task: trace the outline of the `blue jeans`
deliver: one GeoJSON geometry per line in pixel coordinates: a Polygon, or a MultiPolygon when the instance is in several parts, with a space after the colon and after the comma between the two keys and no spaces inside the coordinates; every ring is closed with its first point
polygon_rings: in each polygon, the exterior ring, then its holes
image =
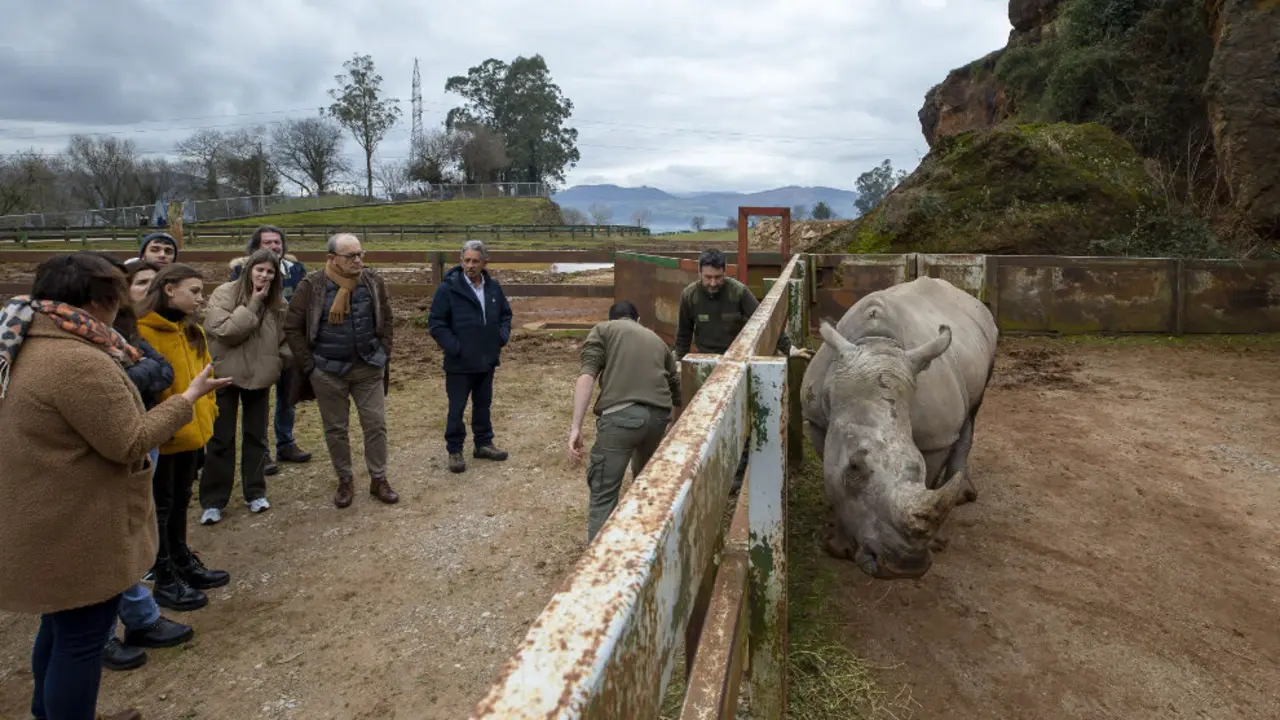
{"type": "Polygon", "coordinates": [[[102,670],[102,639],[108,627],[113,622],[119,608],[120,594],[93,605],[42,615],[32,652],[32,669],[34,681],[31,711],[36,720],[94,720],[102,670]]]}
{"type": "Polygon", "coordinates": [[[274,414],[274,430],[276,441],[277,455],[280,450],[294,444],[293,433],[295,421],[295,407],[289,403],[290,384],[292,379],[293,370],[285,370],[281,375],[276,385],[276,404],[274,414]]]}
{"type": "MultiPolygon", "coordinates": [[[[126,629],[140,629],[148,627],[158,621],[161,615],[160,610],[149,590],[142,583],[137,583],[122,593],[118,614],[126,629]]],[[[158,447],[148,452],[153,468],[153,475],[155,465],[158,460],[158,447]]],[[[116,635],[116,620],[113,616],[106,642],[116,635]]]]}

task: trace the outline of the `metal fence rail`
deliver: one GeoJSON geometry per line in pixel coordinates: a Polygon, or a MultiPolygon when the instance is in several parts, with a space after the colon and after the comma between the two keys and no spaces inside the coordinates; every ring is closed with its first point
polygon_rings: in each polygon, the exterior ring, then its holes
{"type": "MultiPolygon", "coordinates": [[[[763,717],[780,718],[785,708],[785,490],[789,384],[786,358],[756,357],[758,348],[773,348],[782,327],[793,323],[789,302],[795,292],[803,293],[800,258],[792,258],[725,356],[689,356],[689,370],[706,378],[642,472],[530,630],[517,654],[504,665],[499,679],[475,709],[472,718],[654,718],[673,671],[682,636],[690,627],[705,628],[702,611],[749,603],[752,706],[763,717]],[[701,602],[716,575],[714,551],[725,542],[721,522],[738,459],[748,442],[750,477],[739,503],[746,502],[748,591],[734,583],[732,565],[722,567],[722,591],[701,602]]],[[[703,668],[732,665],[710,640],[704,648],[685,646],[703,668]]],[[[687,712],[710,697],[721,706],[735,705],[717,692],[687,693],[687,712]]]]}

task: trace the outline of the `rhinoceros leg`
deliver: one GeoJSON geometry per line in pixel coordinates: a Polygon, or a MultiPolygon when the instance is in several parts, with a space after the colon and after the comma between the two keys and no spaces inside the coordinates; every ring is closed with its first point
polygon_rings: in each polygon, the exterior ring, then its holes
{"type": "Polygon", "coordinates": [[[946,470],[943,477],[953,477],[957,472],[962,473],[962,482],[966,485],[958,504],[963,504],[975,501],[977,497],[977,492],[967,467],[968,457],[972,447],[974,420],[974,415],[970,414],[965,423],[947,461],[946,470]]]}

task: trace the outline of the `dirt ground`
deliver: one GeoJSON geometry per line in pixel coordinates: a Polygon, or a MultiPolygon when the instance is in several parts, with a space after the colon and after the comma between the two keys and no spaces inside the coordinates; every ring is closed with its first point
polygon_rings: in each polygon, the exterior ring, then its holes
{"type": "Polygon", "coordinates": [[[1072,346],[1051,340],[1003,341],[997,377],[980,411],[971,465],[980,498],[956,510],[949,521],[950,543],[923,580],[874,582],[849,563],[823,558],[848,591],[833,601],[854,650],[882,671],[879,680],[891,696],[905,690],[918,718],[1280,718],[1280,541],[1280,346],[1242,349],[1089,345],[1072,346]]]}
{"type": "MultiPolygon", "coordinates": [[[[330,503],[334,485],[314,403],[298,409],[297,438],[316,457],[307,465],[282,465],[281,474],[268,479],[272,510],[253,517],[235,498],[218,526],[200,527],[194,501],[190,539],[209,566],[230,571],[232,584],[210,592],[210,605],[193,613],[164,613],[197,629],[195,639],[185,647],[148,651],[149,663],[136,671],[104,674],[100,711],[139,706],[148,720],[263,718],[451,718],[467,715],[585,546],[586,487],[582,468],[570,468],[562,449],[571,413],[572,383],[577,373],[578,341],[517,333],[497,374],[493,414],[498,445],[512,454],[504,464],[469,459],[467,472],[457,476],[446,471],[443,432],[446,406],[437,350],[425,331],[401,316],[389,403],[392,483],[402,497],[398,506],[383,506],[364,492],[366,476],[358,476],[354,506],[340,512],[330,503]]],[[[26,719],[31,685],[29,655],[36,619],[0,612],[0,719],[26,719]]],[[[565,315],[558,297],[514,301],[517,324],[565,315]]],[[[353,449],[359,469],[359,426],[353,414],[353,449]]]]}
{"type": "MultiPolygon", "coordinates": [[[[952,516],[949,547],[921,581],[886,583],[869,580],[848,563],[824,559],[848,588],[828,605],[846,622],[847,642],[881,670],[880,681],[892,695],[904,688],[919,718],[1280,718],[1274,682],[1280,662],[1280,567],[1275,542],[1280,527],[1280,356],[1274,346],[1240,350],[1021,341],[1007,342],[981,415],[972,463],[980,498],[952,516]]],[[[584,548],[586,491],[582,468],[570,468],[563,451],[579,341],[521,332],[507,349],[497,377],[494,413],[498,444],[513,454],[505,464],[470,461],[465,475],[447,473],[442,433],[445,413],[438,350],[410,315],[421,308],[401,302],[390,405],[391,480],[402,496],[399,506],[382,506],[360,489],[353,507],[339,512],[330,504],[334,486],[313,403],[299,408],[298,440],[317,457],[268,479],[272,510],[254,517],[234,500],[219,526],[191,526],[192,543],[210,566],[231,571],[231,585],[210,592],[210,606],[194,613],[165,613],[196,627],[196,638],[185,647],[150,651],[148,665],[127,673],[104,672],[101,711],[138,706],[149,720],[257,718],[465,718],[584,548]]],[[[0,718],[25,719],[31,685],[29,655],[36,619],[0,613],[0,718]]],[[[539,320],[600,320],[609,301],[540,298],[514,301],[517,326],[539,320]]],[[[353,417],[353,443],[359,467],[359,433],[353,417]]]]}

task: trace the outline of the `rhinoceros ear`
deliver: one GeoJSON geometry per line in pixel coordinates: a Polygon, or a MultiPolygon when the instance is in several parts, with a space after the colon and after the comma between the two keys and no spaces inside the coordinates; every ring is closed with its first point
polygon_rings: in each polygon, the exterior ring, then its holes
{"type": "Polygon", "coordinates": [[[950,327],[944,324],[939,326],[939,336],[906,352],[907,358],[913,373],[918,374],[926,369],[932,361],[942,354],[950,345],[952,338],[950,327]]]}
{"type": "Polygon", "coordinates": [[[825,342],[829,345],[838,353],[849,351],[857,348],[845,338],[828,322],[824,320],[820,325],[820,334],[825,342]]]}

